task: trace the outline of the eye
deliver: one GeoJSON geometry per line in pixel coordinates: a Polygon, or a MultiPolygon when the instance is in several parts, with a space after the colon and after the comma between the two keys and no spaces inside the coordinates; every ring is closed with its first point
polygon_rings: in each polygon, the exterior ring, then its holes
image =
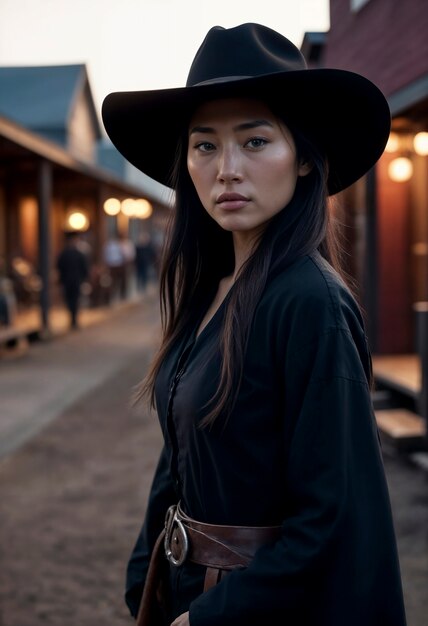
{"type": "Polygon", "coordinates": [[[245,143],[245,147],[248,147],[252,149],[258,149],[262,147],[268,143],[269,142],[265,139],[260,137],[254,137],[250,139],[245,143]]]}
{"type": "Polygon", "coordinates": [[[203,153],[214,151],[215,147],[212,143],[208,142],[200,142],[196,144],[195,143],[194,149],[200,152],[205,152],[203,153]]]}

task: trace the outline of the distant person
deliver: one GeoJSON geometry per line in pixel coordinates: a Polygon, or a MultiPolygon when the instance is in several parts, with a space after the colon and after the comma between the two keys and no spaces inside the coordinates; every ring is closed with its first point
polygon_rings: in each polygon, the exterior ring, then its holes
{"type": "Polygon", "coordinates": [[[123,263],[123,272],[120,295],[124,300],[130,293],[130,289],[134,273],[136,251],[134,242],[130,238],[123,234],[120,237],[119,241],[122,253],[123,263]]]}
{"type": "Polygon", "coordinates": [[[150,274],[155,261],[155,251],[150,236],[148,232],[143,232],[137,240],[135,251],[136,251],[135,262],[137,277],[137,281],[138,289],[142,291],[146,290],[150,274]]]}
{"type": "Polygon", "coordinates": [[[119,239],[116,235],[106,241],[103,252],[104,260],[109,272],[111,281],[111,293],[112,297],[115,297],[117,293],[123,293],[124,275],[124,260],[122,247],[119,239]]]}
{"type": "Polygon", "coordinates": [[[62,286],[65,304],[70,314],[70,318],[71,328],[76,329],[78,326],[78,314],[82,283],[88,278],[89,270],[87,256],[80,248],[80,240],[79,233],[74,232],[66,233],[65,246],[59,255],[57,261],[57,267],[59,274],[59,279],[62,286]]]}

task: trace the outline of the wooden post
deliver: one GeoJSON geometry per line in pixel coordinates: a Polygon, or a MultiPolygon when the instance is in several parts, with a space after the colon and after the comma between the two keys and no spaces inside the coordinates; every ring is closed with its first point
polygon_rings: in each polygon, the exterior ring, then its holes
{"type": "Polygon", "coordinates": [[[47,334],[49,330],[50,287],[51,240],[50,225],[50,211],[52,196],[52,167],[50,162],[43,160],[39,163],[38,174],[38,211],[39,243],[39,272],[42,284],[40,296],[41,317],[43,334],[47,334]]]}
{"type": "Polygon", "coordinates": [[[417,349],[420,357],[421,367],[421,388],[419,397],[418,410],[420,414],[424,419],[426,424],[426,437],[428,441],[428,302],[416,302],[413,307],[416,314],[416,335],[417,349]]]}
{"type": "Polygon", "coordinates": [[[378,319],[379,315],[378,300],[378,264],[377,229],[376,175],[376,169],[372,168],[366,175],[366,224],[365,233],[366,245],[364,265],[364,306],[367,312],[367,334],[369,338],[371,350],[376,351],[378,347],[378,319]]]}

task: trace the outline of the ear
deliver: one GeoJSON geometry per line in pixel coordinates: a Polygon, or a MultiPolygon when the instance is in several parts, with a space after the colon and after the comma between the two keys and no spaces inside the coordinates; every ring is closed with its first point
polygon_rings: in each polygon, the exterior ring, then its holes
{"type": "Polygon", "coordinates": [[[299,165],[298,170],[298,176],[305,176],[310,173],[313,167],[313,165],[310,161],[302,160],[299,165]]]}

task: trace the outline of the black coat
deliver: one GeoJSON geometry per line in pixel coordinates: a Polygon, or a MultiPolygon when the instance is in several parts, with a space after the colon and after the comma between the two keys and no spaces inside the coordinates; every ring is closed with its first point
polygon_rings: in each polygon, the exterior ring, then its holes
{"type": "MultiPolygon", "coordinates": [[[[370,392],[371,362],[360,312],[348,289],[319,255],[304,257],[271,278],[256,310],[245,360],[243,380],[236,405],[226,424],[220,419],[212,429],[197,428],[205,405],[214,391],[219,373],[218,337],[224,311],[224,303],[196,340],[194,328],[179,342],[165,360],[156,383],[157,410],[166,443],[153,482],[145,522],[128,567],[127,600],[132,612],[136,612],[152,547],[162,527],[166,507],[179,499],[189,516],[208,523],[240,525],[283,525],[282,539],[259,550],[247,569],[230,572],[218,585],[202,595],[203,568],[187,563],[171,576],[176,615],[190,607],[190,626],[259,626],[266,623],[293,626],[403,626],[405,622],[400,575],[390,505],[370,392]],[[182,370],[179,380],[175,379],[177,368],[182,370]]],[[[201,305],[200,320],[206,311],[201,305]]]]}

